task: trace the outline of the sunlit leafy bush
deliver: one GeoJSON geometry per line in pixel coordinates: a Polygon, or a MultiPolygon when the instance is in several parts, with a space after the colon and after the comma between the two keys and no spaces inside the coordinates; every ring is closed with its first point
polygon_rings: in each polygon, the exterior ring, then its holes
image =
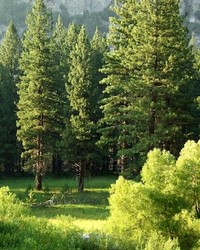
{"type": "Polygon", "coordinates": [[[25,214],[27,214],[27,210],[28,211],[23,205],[22,202],[19,201],[14,194],[11,193],[8,187],[4,187],[0,188],[0,219],[3,220],[14,220],[15,218],[19,218],[18,219],[25,214]]]}
{"type": "Polygon", "coordinates": [[[172,250],[180,250],[180,248],[177,240],[166,239],[166,238],[159,235],[155,233],[156,234],[153,234],[149,237],[147,239],[143,238],[141,238],[142,241],[138,243],[137,248],[137,250],[172,250]]]}
{"type": "Polygon", "coordinates": [[[112,186],[110,200],[110,207],[111,215],[108,221],[108,226],[110,233],[132,246],[133,250],[135,245],[139,246],[139,242],[143,241],[142,249],[178,249],[177,239],[182,249],[198,249],[199,245],[200,233],[199,207],[200,201],[200,142],[188,141],[183,148],[177,161],[169,152],[156,149],[149,152],[148,157],[141,174],[142,178],[141,182],[139,183],[119,177],[115,185],[112,186]],[[151,240],[156,234],[160,235],[162,240],[151,240]]]}

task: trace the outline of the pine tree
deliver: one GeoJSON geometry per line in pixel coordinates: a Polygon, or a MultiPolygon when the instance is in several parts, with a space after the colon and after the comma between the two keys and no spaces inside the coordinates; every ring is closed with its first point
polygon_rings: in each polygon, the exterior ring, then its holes
{"type": "MultiPolygon", "coordinates": [[[[78,35],[80,31],[80,27],[73,22],[71,23],[70,23],[67,29],[67,34],[65,40],[65,45],[67,49],[68,54],[69,54],[75,45],[76,44],[78,35]]],[[[70,61],[70,58],[69,59],[70,61]]]]}
{"type": "Polygon", "coordinates": [[[195,76],[196,81],[194,82],[197,84],[194,84],[192,89],[191,90],[193,96],[195,101],[193,111],[193,115],[195,118],[193,125],[194,129],[194,134],[196,134],[196,138],[194,139],[198,140],[200,132],[200,107],[200,89],[199,85],[200,77],[200,49],[194,45],[193,54],[194,52],[195,59],[194,66],[196,73],[196,78],[195,76]],[[196,108],[197,107],[199,108],[196,108]]]}
{"type": "Polygon", "coordinates": [[[11,21],[8,26],[1,45],[0,50],[1,77],[1,99],[0,103],[1,109],[1,116],[0,125],[1,129],[0,156],[0,161],[5,167],[6,172],[12,171],[17,163],[17,151],[16,128],[16,108],[15,104],[17,100],[16,84],[19,79],[19,70],[18,63],[21,51],[21,42],[14,24],[11,21]]]}
{"type": "Polygon", "coordinates": [[[98,29],[96,29],[96,30],[91,41],[91,46],[92,52],[91,56],[92,60],[92,64],[93,70],[92,69],[93,76],[93,80],[94,100],[94,105],[95,105],[93,109],[94,110],[94,114],[93,116],[95,121],[98,122],[98,120],[102,117],[102,113],[100,109],[100,104],[101,98],[102,100],[104,86],[100,83],[104,76],[106,76],[99,70],[103,67],[104,63],[104,55],[108,50],[107,43],[106,45],[106,40],[100,33],[98,29]]]}
{"type": "Polygon", "coordinates": [[[189,128],[192,122],[192,118],[188,111],[191,98],[188,94],[193,72],[192,65],[193,59],[191,51],[188,45],[188,39],[187,32],[183,24],[183,19],[179,14],[179,1],[168,0],[152,1],[154,0],[130,1],[116,1],[116,5],[114,9],[118,17],[113,19],[111,26],[109,42],[112,48],[107,57],[107,63],[103,70],[103,72],[109,75],[102,81],[106,84],[105,92],[107,96],[104,100],[103,109],[104,117],[101,121],[106,124],[102,130],[101,142],[116,148],[117,156],[121,157],[121,168],[125,168],[131,164],[141,165],[140,158],[141,160],[152,147],[159,147],[169,149],[174,153],[177,153],[184,143],[190,133],[189,128]]]}
{"type": "Polygon", "coordinates": [[[65,39],[64,39],[62,47],[62,59],[63,57],[62,63],[64,72],[65,86],[65,90],[64,94],[66,95],[65,109],[66,108],[65,126],[64,130],[62,134],[62,139],[60,144],[62,160],[69,162],[73,162],[74,158],[77,158],[73,155],[76,150],[73,148],[76,146],[75,139],[74,134],[73,136],[70,120],[72,109],[71,111],[70,105],[70,101],[68,97],[68,93],[70,84],[68,78],[70,69],[71,61],[70,54],[74,47],[77,42],[77,38],[80,31],[80,27],[78,26],[73,22],[74,23],[70,23],[66,31],[65,39]]]}
{"type": "Polygon", "coordinates": [[[67,91],[71,109],[70,126],[72,130],[72,133],[75,139],[74,144],[74,155],[76,159],[76,163],[79,167],[78,172],[79,177],[79,181],[78,190],[83,192],[84,186],[84,179],[85,171],[89,168],[90,156],[94,146],[93,137],[94,122],[92,119],[92,111],[93,109],[91,100],[93,95],[92,90],[92,73],[91,52],[90,43],[84,27],[82,27],[78,36],[76,44],[70,54],[71,61],[68,79],[69,83],[67,91]]]}
{"type": "Polygon", "coordinates": [[[133,124],[134,118],[130,113],[130,108],[131,102],[129,97],[130,93],[127,82],[128,78],[128,72],[125,68],[123,63],[125,51],[128,47],[130,40],[130,33],[136,22],[134,14],[137,13],[137,1],[116,1],[114,9],[113,9],[117,16],[110,19],[111,22],[108,39],[108,44],[111,49],[106,55],[106,63],[102,70],[102,72],[107,75],[102,82],[105,86],[104,95],[105,97],[102,101],[102,109],[104,117],[101,121],[101,138],[98,144],[108,147],[109,152],[108,156],[113,163],[113,168],[117,164],[121,166],[122,171],[125,167],[125,159],[135,157],[135,162],[137,157],[136,151],[134,154],[132,148],[135,143],[133,135],[131,137],[131,124],[133,124]],[[126,149],[126,152],[123,150],[126,149]]]}
{"type": "Polygon", "coordinates": [[[59,98],[57,109],[59,113],[60,118],[60,122],[57,124],[60,128],[60,132],[57,136],[57,142],[55,145],[52,162],[52,173],[56,175],[59,175],[62,169],[61,152],[61,134],[62,134],[64,130],[68,107],[67,106],[67,98],[65,84],[66,80],[66,76],[68,73],[68,67],[67,63],[68,57],[67,47],[65,41],[67,33],[66,29],[63,24],[60,16],[59,15],[51,38],[50,44],[51,50],[50,48],[51,57],[52,55],[54,62],[53,60],[54,65],[53,67],[54,71],[54,75],[53,76],[55,84],[54,83],[55,90],[54,90],[59,98]]]}
{"type": "MultiPolygon", "coordinates": [[[[104,85],[100,84],[101,80],[106,76],[99,70],[103,67],[104,63],[104,56],[107,51],[108,51],[108,47],[104,35],[101,35],[98,29],[99,28],[97,28],[92,38],[91,43],[91,47],[92,51],[91,55],[92,63],[92,77],[93,101],[92,99],[93,107],[93,120],[97,126],[96,127],[96,132],[95,130],[97,141],[98,141],[100,137],[100,134],[98,130],[98,124],[100,120],[103,116],[102,111],[100,108],[101,104],[101,100],[103,99],[103,95],[104,85]]],[[[108,167],[106,161],[105,161],[107,154],[107,149],[105,148],[97,147],[95,153],[94,151],[94,156],[96,168],[100,165],[101,165],[101,169],[104,165],[104,167],[108,167]]]]}
{"type": "Polygon", "coordinates": [[[50,38],[50,34],[52,30],[52,21],[51,14],[48,12],[43,0],[36,0],[30,13],[28,13],[26,21],[27,25],[27,29],[24,36],[22,56],[20,62],[20,67],[22,71],[21,81],[18,86],[19,101],[18,104],[18,137],[22,142],[24,149],[24,155],[28,160],[28,165],[32,164],[33,167],[36,173],[36,189],[38,190],[42,189],[42,176],[48,163],[52,158],[53,150],[59,134],[60,134],[60,127],[59,125],[62,118],[60,114],[60,98],[57,94],[61,92],[57,88],[58,84],[55,80],[55,67],[51,53],[50,38]]]}

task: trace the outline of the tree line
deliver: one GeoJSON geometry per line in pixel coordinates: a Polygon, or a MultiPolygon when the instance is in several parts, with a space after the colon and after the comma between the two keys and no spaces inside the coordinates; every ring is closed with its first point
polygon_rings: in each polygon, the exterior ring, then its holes
{"type": "Polygon", "coordinates": [[[79,181],[78,189],[83,192],[85,175],[111,168],[121,172],[128,177],[139,174],[148,152],[155,147],[168,150],[176,157],[186,141],[190,139],[197,140],[199,136],[200,102],[199,72],[200,53],[193,42],[189,45],[190,39],[184,23],[184,19],[179,13],[179,0],[161,0],[157,1],[147,0],[117,0],[113,9],[115,16],[110,18],[110,29],[107,37],[102,36],[97,29],[91,40],[88,36],[85,27],[71,23],[68,27],[64,26],[60,16],[54,26],[52,19],[52,15],[48,10],[43,0],[36,0],[30,12],[27,13],[26,22],[27,26],[22,39],[18,36],[14,23],[10,22],[0,47],[0,155],[1,171],[9,172],[25,170],[34,170],[36,177],[36,186],[38,190],[42,189],[42,177],[45,172],[50,171],[57,175],[62,173],[63,165],[76,170],[79,181]]]}

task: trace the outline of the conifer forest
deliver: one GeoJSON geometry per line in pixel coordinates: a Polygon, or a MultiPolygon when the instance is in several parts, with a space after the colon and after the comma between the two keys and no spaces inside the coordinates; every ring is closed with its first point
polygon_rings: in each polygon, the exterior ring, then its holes
{"type": "MultiPolygon", "coordinates": [[[[69,175],[78,179],[77,189],[79,193],[83,193],[85,186],[85,178],[89,177],[114,175],[119,177],[111,189],[109,201],[110,206],[109,229],[112,235],[118,239],[126,239],[127,249],[164,249],[168,250],[189,249],[200,249],[200,122],[200,49],[196,44],[195,37],[189,33],[185,24],[185,17],[180,15],[179,0],[116,0],[112,8],[108,33],[104,34],[97,28],[93,35],[89,36],[85,27],[72,22],[66,28],[60,16],[53,22],[52,14],[47,8],[44,0],[36,0],[26,16],[26,28],[23,35],[19,35],[14,22],[10,21],[0,44],[0,176],[6,174],[7,176],[33,174],[35,179],[35,189],[39,191],[43,189],[43,179],[48,175],[59,177],[69,175]]],[[[69,248],[74,249],[124,249],[111,246],[107,248],[69,248]]]]}

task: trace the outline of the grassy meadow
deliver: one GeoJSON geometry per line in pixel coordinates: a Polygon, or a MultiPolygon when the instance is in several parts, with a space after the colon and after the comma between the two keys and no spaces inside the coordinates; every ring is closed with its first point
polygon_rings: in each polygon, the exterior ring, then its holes
{"type": "Polygon", "coordinates": [[[104,224],[109,215],[108,201],[109,193],[109,189],[112,183],[115,183],[116,177],[106,177],[86,178],[85,183],[85,192],[81,193],[77,193],[77,181],[73,178],[45,178],[43,181],[43,191],[36,191],[34,188],[34,178],[29,177],[25,178],[17,177],[0,177],[0,187],[4,186],[8,186],[11,192],[15,194],[21,200],[26,204],[31,207],[30,212],[32,215],[39,219],[47,221],[60,227],[65,227],[65,221],[67,221],[66,226],[68,226],[68,222],[78,227],[86,233],[94,232],[98,230],[103,232],[104,228],[104,224]],[[53,197],[54,202],[50,205],[44,203],[53,197]]]}
{"type": "MultiPolygon", "coordinates": [[[[34,188],[34,178],[4,177],[0,176],[0,249],[5,250],[53,250],[57,249],[62,250],[169,250],[200,250],[199,231],[200,226],[199,220],[189,215],[184,211],[182,220],[178,221],[174,225],[183,226],[175,228],[178,237],[169,238],[166,226],[161,234],[153,228],[152,218],[159,226],[162,225],[162,220],[156,220],[160,215],[163,219],[162,208],[152,207],[152,197],[147,196],[149,190],[144,188],[140,183],[129,181],[121,177],[116,181],[117,177],[103,177],[89,178],[85,180],[85,190],[82,194],[77,192],[77,180],[70,178],[45,178],[43,182],[43,191],[36,191],[34,188]],[[111,185],[115,183],[110,200],[110,205],[108,199],[110,195],[111,185]],[[145,219],[141,228],[141,219],[143,215],[145,219]],[[156,213],[155,218],[153,218],[155,210],[161,213],[156,213]],[[137,192],[139,189],[146,192],[137,192]],[[136,223],[138,218],[140,224],[136,223]],[[192,225],[191,229],[188,225],[192,225]]],[[[156,195],[156,201],[160,202],[156,195]]],[[[170,216],[166,221],[170,222],[170,216]]]]}

